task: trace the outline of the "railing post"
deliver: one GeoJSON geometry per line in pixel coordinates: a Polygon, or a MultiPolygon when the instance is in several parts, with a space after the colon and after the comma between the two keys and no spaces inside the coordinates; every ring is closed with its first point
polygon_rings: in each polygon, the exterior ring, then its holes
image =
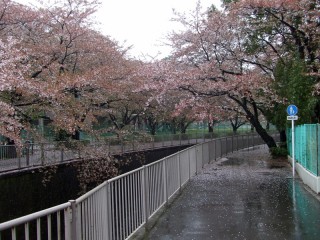
{"type": "Polygon", "coordinates": [[[26,166],[29,166],[30,162],[30,156],[29,147],[29,143],[26,143],[26,166]]]}
{"type": "Polygon", "coordinates": [[[214,158],[216,162],[217,156],[216,157],[217,150],[217,145],[216,147],[217,143],[217,139],[215,139],[214,142],[214,158]]]}
{"type": "Polygon", "coordinates": [[[220,142],[220,156],[221,158],[223,154],[222,153],[222,138],[219,138],[220,142]]]}
{"type": "Polygon", "coordinates": [[[143,205],[145,221],[145,228],[147,231],[148,227],[148,183],[147,170],[146,166],[143,166],[142,174],[142,178],[143,196],[143,205]]]}
{"type": "Polygon", "coordinates": [[[178,170],[179,184],[179,191],[181,192],[182,181],[181,180],[181,164],[180,159],[180,155],[178,152],[178,170]]]}
{"type": "Polygon", "coordinates": [[[188,150],[188,156],[189,170],[189,181],[191,177],[191,161],[190,154],[190,150],[188,150]]]}
{"type": "Polygon", "coordinates": [[[201,167],[203,170],[204,164],[204,160],[203,162],[204,154],[204,149],[203,151],[204,147],[204,142],[201,146],[201,150],[202,152],[201,156],[202,156],[201,163],[201,167]]]}
{"type": "Polygon", "coordinates": [[[65,149],[61,148],[60,161],[63,162],[64,160],[64,150],[65,149]]]}
{"type": "Polygon", "coordinates": [[[164,198],[166,202],[167,205],[168,203],[168,193],[167,178],[167,171],[166,162],[167,158],[166,157],[163,161],[163,176],[164,192],[164,198]]]}
{"type": "Polygon", "coordinates": [[[232,145],[231,143],[232,147],[231,151],[233,154],[234,150],[234,142],[233,144],[234,140],[234,135],[231,136],[231,141],[232,145]]]}
{"type": "Polygon", "coordinates": [[[106,224],[107,238],[106,240],[108,240],[112,239],[112,227],[111,222],[112,224],[111,215],[111,188],[110,183],[108,180],[106,186],[107,191],[106,192],[106,200],[107,214],[106,218],[107,222],[106,224]]]}
{"type": "MultiPolygon", "coordinates": [[[[20,170],[21,166],[21,162],[22,148],[19,147],[18,149],[20,150],[16,153],[18,153],[18,167],[20,170]]],[[[1,240],[1,236],[0,235],[0,240],[1,240]]]]}
{"type": "Polygon", "coordinates": [[[76,205],[76,201],[74,200],[69,200],[69,201],[71,205],[66,209],[64,214],[65,224],[65,239],[76,240],[77,240],[77,216],[76,205]]]}
{"type": "Polygon", "coordinates": [[[40,144],[41,158],[41,164],[43,167],[44,163],[44,143],[42,143],[40,144]]]}
{"type": "Polygon", "coordinates": [[[317,123],[316,128],[316,136],[317,150],[317,155],[316,153],[317,157],[317,165],[316,163],[317,169],[317,176],[319,176],[319,144],[318,140],[319,142],[318,134],[318,130],[319,126],[317,123]]]}
{"type": "Polygon", "coordinates": [[[195,170],[195,175],[197,175],[197,168],[198,164],[197,161],[198,163],[197,158],[197,148],[195,145],[194,149],[195,147],[195,159],[196,163],[195,170]]]}
{"type": "Polygon", "coordinates": [[[77,215],[76,206],[76,202],[75,200],[71,200],[69,201],[71,204],[70,208],[71,212],[70,221],[71,225],[71,229],[70,234],[71,232],[71,238],[69,239],[73,240],[77,240],[77,215]]]}
{"type": "Polygon", "coordinates": [[[198,142],[198,133],[196,131],[196,145],[198,142]]]}

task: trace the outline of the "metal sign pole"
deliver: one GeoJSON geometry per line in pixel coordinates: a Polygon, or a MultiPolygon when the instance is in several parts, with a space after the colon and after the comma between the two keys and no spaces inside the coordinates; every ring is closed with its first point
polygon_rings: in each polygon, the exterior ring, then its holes
{"type": "Polygon", "coordinates": [[[289,105],[287,108],[287,112],[289,116],[287,116],[287,120],[291,120],[292,130],[292,164],[292,170],[293,180],[295,176],[295,148],[294,143],[295,139],[294,134],[294,121],[299,119],[298,118],[297,114],[298,112],[298,108],[294,105],[289,105]]]}
{"type": "Polygon", "coordinates": [[[295,151],[294,144],[295,146],[294,142],[295,144],[294,129],[294,120],[291,120],[292,124],[291,123],[292,127],[292,168],[293,180],[295,176],[295,151]]]}

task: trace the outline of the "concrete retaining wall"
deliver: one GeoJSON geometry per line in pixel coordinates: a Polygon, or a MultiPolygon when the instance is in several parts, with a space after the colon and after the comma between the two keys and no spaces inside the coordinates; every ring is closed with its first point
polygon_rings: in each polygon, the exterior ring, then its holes
{"type": "MultiPolygon", "coordinates": [[[[298,173],[304,184],[305,184],[311,188],[312,190],[318,194],[320,193],[320,177],[318,177],[314,175],[303,167],[303,166],[296,162],[295,165],[295,169],[297,173],[298,173]]],[[[289,155],[288,158],[288,159],[291,165],[292,165],[292,159],[289,155]]]]}

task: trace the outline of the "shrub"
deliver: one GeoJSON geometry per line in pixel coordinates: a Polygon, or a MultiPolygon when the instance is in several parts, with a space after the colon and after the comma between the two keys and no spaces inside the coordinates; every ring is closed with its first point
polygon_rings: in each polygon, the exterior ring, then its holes
{"type": "Polygon", "coordinates": [[[287,157],[288,153],[288,151],[286,147],[274,147],[270,149],[271,156],[274,158],[281,157],[287,157]]]}

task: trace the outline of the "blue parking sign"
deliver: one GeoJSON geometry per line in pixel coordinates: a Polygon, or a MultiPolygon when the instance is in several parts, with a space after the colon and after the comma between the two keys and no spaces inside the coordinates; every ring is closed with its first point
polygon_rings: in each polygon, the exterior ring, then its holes
{"type": "Polygon", "coordinates": [[[294,105],[289,105],[287,108],[287,112],[289,116],[295,116],[298,112],[298,108],[294,105]]]}

